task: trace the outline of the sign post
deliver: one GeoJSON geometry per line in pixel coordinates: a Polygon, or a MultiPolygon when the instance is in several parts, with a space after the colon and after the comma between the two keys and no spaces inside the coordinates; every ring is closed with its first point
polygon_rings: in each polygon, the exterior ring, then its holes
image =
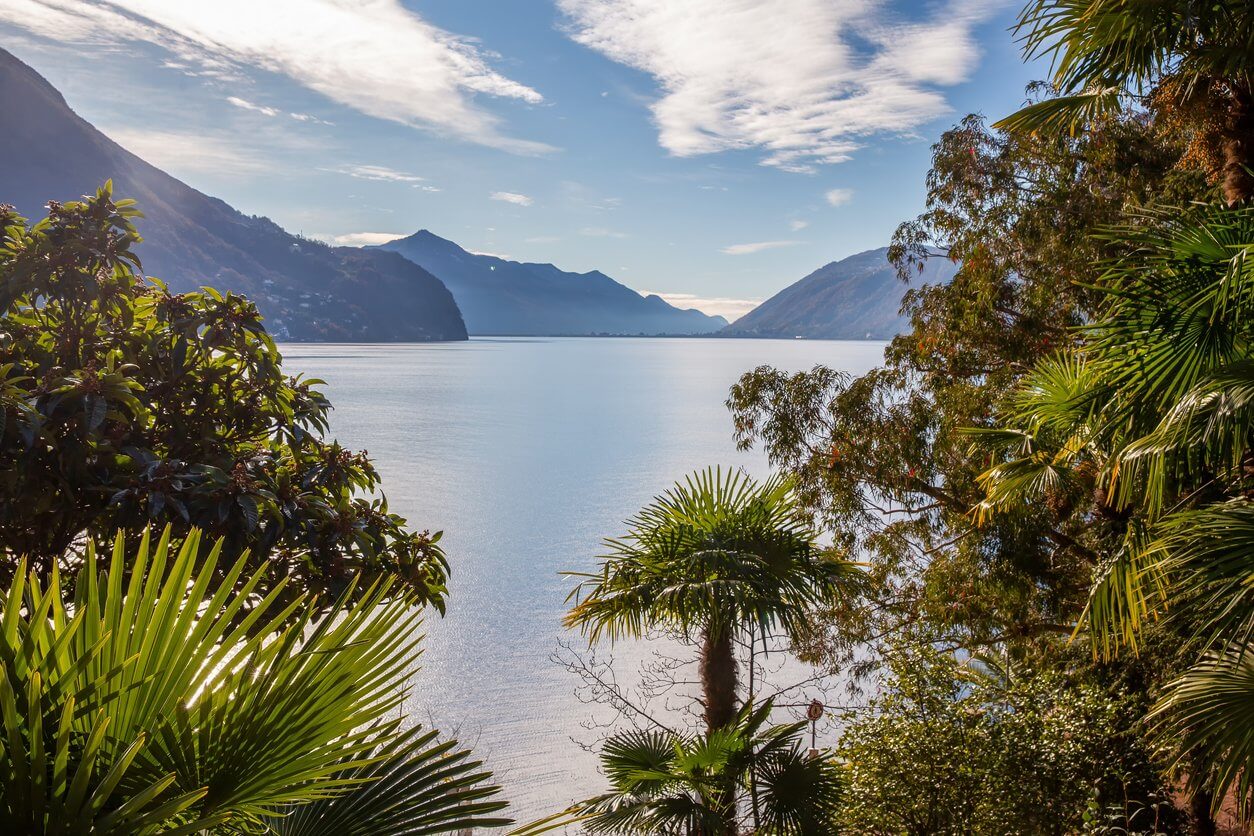
{"type": "Polygon", "coordinates": [[[817,757],[819,754],[817,747],[817,723],[823,716],[825,708],[824,704],[815,698],[807,708],[806,715],[811,725],[811,746],[809,754],[811,758],[817,757]]]}

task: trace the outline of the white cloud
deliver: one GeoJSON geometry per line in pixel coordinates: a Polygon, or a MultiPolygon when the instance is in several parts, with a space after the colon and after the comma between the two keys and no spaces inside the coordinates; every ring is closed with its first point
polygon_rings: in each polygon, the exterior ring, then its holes
{"type": "Polygon", "coordinates": [[[279,115],[282,111],[274,107],[259,105],[239,97],[233,96],[228,96],[226,101],[236,107],[255,112],[271,117],[279,115]]]}
{"type": "Polygon", "coordinates": [[[291,112],[287,115],[298,121],[315,123],[329,126],[333,126],[334,122],[328,121],[307,113],[291,112]]]}
{"type": "Polygon", "coordinates": [[[612,238],[616,238],[620,239],[629,237],[627,233],[603,227],[584,227],[578,231],[580,235],[587,237],[612,238]]]}
{"type": "Polygon", "coordinates": [[[209,174],[235,176],[249,176],[274,171],[274,164],[247,150],[240,149],[223,137],[200,134],[188,134],[127,127],[121,128],[102,127],[101,131],[128,150],[150,163],[178,177],[185,177],[189,174],[209,174]]]}
{"type": "Polygon", "coordinates": [[[532,198],[523,194],[510,192],[498,191],[490,195],[491,200],[510,203],[521,206],[530,206],[535,202],[532,198]]]}
{"type": "Polygon", "coordinates": [[[721,249],[722,253],[735,256],[753,254],[766,250],[793,246],[803,242],[792,240],[775,240],[770,241],[746,243],[730,245],[721,249]]]}
{"type": "Polygon", "coordinates": [[[373,232],[364,231],[330,236],[326,238],[332,243],[341,246],[366,246],[383,244],[403,237],[408,233],[373,232]]]}
{"type": "Polygon", "coordinates": [[[828,190],[825,194],[825,200],[832,206],[836,207],[844,205],[850,202],[854,195],[854,190],[847,188],[836,188],[828,190]]]}
{"type": "Polygon", "coordinates": [[[524,239],[525,243],[538,244],[542,244],[555,243],[559,242],[562,238],[555,236],[535,236],[524,239]]]}
{"type": "MultiPolygon", "coordinates": [[[[252,102],[237,96],[227,96],[226,101],[236,107],[255,112],[270,117],[274,117],[285,113],[281,109],[252,102]]],[[[329,125],[334,124],[309,114],[294,112],[287,112],[289,117],[298,121],[329,125]]]]}
{"type": "Polygon", "coordinates": [[[145,41],[165,49],[185,72],[222,78],[235,77],[248,70],[278,73],[341,104],[365,114],[521,153],[539,153],[552,149],[547,145],[505,136],[498,118],[475,103],[477,93],[535,104],[544,100],[539,92],[490,68],[487,53],[470,40],[433,26],[395,0],[263,0],[215,0],[211,3],[163,0],[0,0],[0,20],[46,38],[62,42],[118,44],[145,41]]]}
{"type": "Polygon", "coordinates": [[[906,135],[950,110],[940,89],[965,81],[981,58],[972,29],[989,16],[996,0],[950,0],[925,20],[896,20],[883,3],[865,0],[557,0],[572,39],[616,61],[653,75],[662,92],[651,107],[662,147],[679,157],[736,149],[758,149],[765,153],[761,164],[810,173],[819,165],[843,162],[872,135],[906,135]]]}
{"type": "Polygon", "coordinates": [[[707,297],[686,293],[669,293],[653,291],[638,291],[643,295],[656,295],[670,304],[680,308],[695,308],[707,314],[724,316],[730,323],[762,304],[760,299],[742,299],[727,297],[707,297]]]}
{"type": "Polygon", "coordinates": [[[405,172],[378,165],[345,165],[334,168],[324,170],[347,175],[359,179],[382,182],[421,183],[425,178],[405,172]]]}
{"type": "Polygon", "coordinates": [[[789,222],[789,226],[792,231],[799,231],[809,227],[809,221],[799,219],[795,219],[789,222]]]}

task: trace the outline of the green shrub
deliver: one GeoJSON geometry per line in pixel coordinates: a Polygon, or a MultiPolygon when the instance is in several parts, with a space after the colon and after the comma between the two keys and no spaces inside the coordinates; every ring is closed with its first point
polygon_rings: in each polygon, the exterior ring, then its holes
{"type": "Polygon", "coordinates": [[[174,295],[158,282],[145,279],[131,247],[139,238],[130,220],[138,214],[131,201],[113,201],[109,185],[82,203],[49,204],[49,217],[31,226],[8,207],[0,207],[0,583],[10,583],[17,556],[26,556],[43,577],[82,538],[107,540],[119,529],[138,531],[150,524],[171,524],[182,535],[194,527],[223,540],[228,554],[252,553],[255,566],[269,560],[268,585],[285,576],[289,595],[309,588],[336,597],[356,574],[392,576],[425,601],[442,607],[447,567],[436,536],[415,533],[375,495],[379,477],[367,457],[322,439],[330,406],[313,381],[289,377],[254,305],[242,297],[206,290],[174,295]]]}

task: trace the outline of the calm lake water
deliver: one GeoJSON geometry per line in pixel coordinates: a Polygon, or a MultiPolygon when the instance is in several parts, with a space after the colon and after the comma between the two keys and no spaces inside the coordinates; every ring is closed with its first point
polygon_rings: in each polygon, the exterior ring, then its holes
{"type": "MultiPolygon", "coordinates": [[[[857,373],[879,364],[884,344],[872,342],[591,338],[477,338],[465,343],[386,345],[289,344],[282,347],[288,369],[324,379],[333,405],[332,432],[347,447],[368,450],[378,466],[391,507],[416,527],[442,531],[453,569],[448,616],[427,618],[425,649],[407,708],[410,719],[456,733],[486,758],[524,821],[604,790],[594,759],[570,738],[588,738],[579,725],[594,713],[575,696],[578,679],[550,659],[566,635],[560,623],[572,582],[558,572],[594,567],[602,538],[620,533],[623,520],[687,472],[713,464],[739,466],[760,477],[769,472],[762,454],[737,452],[724,400],[739,374],[764,363],[795,372],[820,363],[857,373]]],[[[627,677],[643,657],[640,647],[615,648],[616,665],[627,677]]]]}

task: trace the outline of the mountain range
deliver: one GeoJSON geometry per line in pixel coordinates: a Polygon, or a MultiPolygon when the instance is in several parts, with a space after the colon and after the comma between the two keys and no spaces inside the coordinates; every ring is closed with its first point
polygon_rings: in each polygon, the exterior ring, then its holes
{"type": "Polygon", "coordinates": [[[655,295],[643,296],[600,272],[576,273],[564,271],[549,263],[523,263],[469,251],[424,229],[412,235],[380,245],[382,249],[394,251],[440,277],[456,298],[470,334],[490,335],[673,334],[710,334],[727,326],[727,320],[692,309],[678,309],[655,295]]]}
{"type": "Polygon", "coordinates": [[[268,329],[278,338],[296,340],[389,341],[467,339],[464,323],[452,295],[436,277],[395,253],[327,245],[291,235],[267,218],[244,215],[222,201],[203,194],[130,153],[74,113],[52,84],[8,52],[0,48],[0,112],[5,116],[0,138],[0,182],[0,202],[10,203],[31,219],[42,218],[47,200],[71,201],[112,179],[116,196],[136,199],[145,216],[135,223],[144,240],[136,247],[146,274],[159,277],[178,293],[207,285],[248,295],[265,315],[268,329]]]}
{"type": "MultiPolygon", "coordinates": [[[[657,295],[643,296],[599,271],[574,274],[547,263],[524,263],[469,251],[426,230],[372,248],[336,247],[290,234],[267,218],[245,215],[223,201],[200,192],[126,150],[72,111],[62,95],[33,69],[0,48],[0,112],[5,115],[0,140],[0,202],[11,204],[32,220],[42,218],[47,200],[70,201],[112,179],[116,196],[136,199],[145,216],[135,221],[143,240],[136,248],[146,274],[161,278],[177,293],[207,285],[244,294],[258,304],[272,333],[280,340],[345,342],[463,340],[469,335],[714,335],[740,337],[888,339],[906,326],[898,311],[903,289],[885,258],[885,249],[870,250],[827,265],[785,289],[734,323],[696,310],[676,308],[657,295]]],[[[924,282],[948,281],[957,267],[934,258],[919,278],[924,282]]]]}
{"type": "MultiPolygon", "coordinates": [[[[908,321],[899,311],[905,287],[888,261],[886,247],[865,251],[825,265],[776,294],[726,328],[720,335],[737,337],[887,340],[908,329],[908,321]]],[[[945,283],[952,278],[959,266],[944,258],[927,258],[923,271],[911,280],[921,284],[945,283]]]]}

